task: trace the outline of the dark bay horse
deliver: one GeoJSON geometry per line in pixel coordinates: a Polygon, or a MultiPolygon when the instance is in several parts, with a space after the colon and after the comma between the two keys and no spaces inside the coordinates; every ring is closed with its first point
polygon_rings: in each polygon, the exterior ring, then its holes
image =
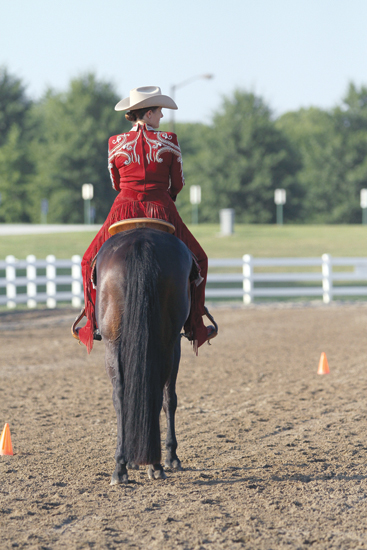
{"type": "Polygon", "coordinates": [[[159,421],[162,404],[167,418],[166,458],[165,467],[181,470],[181,465],[176,453],[177,445],[174,422],[177,399],[175,389],[180,357],[180,332],[189,314],[190,306],[190,275],[193,265],[192,255],[184,243],[174,236],[156,229],[140,228],[116,234],[106,241],[98,254],[96,270],[97,282],[96,315],[97,323],[105,345],[105,358],[106,368],[113,386],[113,401],[117,417],[117,430],[116,467],[111,480],[111,485],[128,482],[127,465],[148,464],[148,474],[151,479],[162,479],[166,477],[161,464],[161,441],[159,421]]]}

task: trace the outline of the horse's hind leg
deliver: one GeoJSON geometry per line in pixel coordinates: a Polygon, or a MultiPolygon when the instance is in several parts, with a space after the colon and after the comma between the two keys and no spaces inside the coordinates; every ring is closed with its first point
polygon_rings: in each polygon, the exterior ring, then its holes
{"type": "Polygon", "coordinates": [[[181,463],[176,453],[177,447],[177,441],[175,433],[175,414],[177,406],[177,396],[175,390],[181,351],[180,346],[180,341],[179,339],[175,347],[171,374],[164,388],[163,395],[163,408],[165,412],[167,421],[167,430],[166,443],[167,454],[165,462],[166,467],[181,471],[182,469],[181,463]]]}
{"type": "Polygon", "coordinates": [[[128,475],[126,467],[127,465],[124,456],[122,429],[122,398],[123,386],[118,365],[118,343],[107,342],[105,348],[105,359],[106,369],[113,386],[113,402],[117,418],[117,446],[115,456],[116,466],[111,479],[111,485],[126,483],[128,482],[128,475]]]}
{"type": "MultiPolygon", "coordinates": [[[[116,466],[111,479],[111,485],[119,484],[128,482],[127,464],[124,455],[122,435],[122,387],[120,381],[114,381],[113,386],[113,402],[117,418],[117,445],[115,455],[116,466]]],[[[119,378],[119,374],[116,376],[119,378]]]]}

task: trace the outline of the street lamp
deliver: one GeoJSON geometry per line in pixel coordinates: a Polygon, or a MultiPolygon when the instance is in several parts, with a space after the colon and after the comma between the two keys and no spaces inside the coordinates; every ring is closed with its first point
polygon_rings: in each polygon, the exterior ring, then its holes
{"type": "Polygon", "coordinates": [[[48,199],[44,198],[41,202],[41,223],[43,224],[47,224],[47,216],[49,208],[49,204],[48,199]]]}
{"type": "Polygon", "coordinates": [[[199,223],[199,219],[198,206],[201,202],[201,186],[197,185],[194,185],[190,186],[190,201],[192,205],[192,224],[197,224],[199,223]]]}
{"type": "Polygon", "coordinates": [[[284,189],[275,189],[274,197],[274,201],[276,205],[276,222],[279,226],[283,224],[283,206],[286,202],[286,190],[284,189]]]}
{"type": "Polygon", "coordinates": [[[367,189],[361,189],[360,196],[360,205],[362,209],[362,224],[367,224],[367,189]]]}
{"type": "Polygon", "coordinates": [[[82,197],[84,201],[84,223],[89,225],[90,223],[91,225],[91,206],[90,202],[94,195],[94,189],[93,184],[87,183],[86,183],[82,185],[82,197]]]}
{"type": "MultiPolygon", "coordinates": [[[[202,75],[197,75],[185,80],[178,84],[174,85],[171,86],[171,97],[174,101],[175,99],[175,93],[177,89],[185,86],[197,80],[202,79],[210,79],[214,78],[214,74],[200,74],[202,75]]],[[[171,110],[171,117],[170,124],[171,130],[173,133],[175,129],[174,114],[175,110],[171,110]]]]}

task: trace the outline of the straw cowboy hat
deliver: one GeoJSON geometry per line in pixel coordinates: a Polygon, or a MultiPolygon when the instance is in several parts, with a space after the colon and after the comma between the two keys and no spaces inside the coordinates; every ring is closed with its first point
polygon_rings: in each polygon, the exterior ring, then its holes
{"type": "Polygon", "coordinates": [[[175,102],[168,96],[161,94],[161,90],[159,87],[151,86],[144,87],[139,87],[130,91],[130,96],[118,102],[115,107],[116,111],[139,109],[147,107],[162,107],[177,110],[178,108],[175,102]]]}

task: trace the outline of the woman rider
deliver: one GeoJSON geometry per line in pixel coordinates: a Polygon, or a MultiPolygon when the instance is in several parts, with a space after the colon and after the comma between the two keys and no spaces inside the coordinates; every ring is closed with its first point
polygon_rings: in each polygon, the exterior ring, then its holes
{"type": "Polygon", "coordinates": [[[205,289],[208,262],[206,254],[180,218],[174,203],[184,184],[181,150],[175,133],[158,131],[163,108],[177,109],[177,105],[170,97],[161,94],[160,87],[139,87],[130,91],[130,96],[120,101],[114,108],[118,111],[127,111],[125,118],[133,123],[132,131],[109,138],[108,164],[113,188],[119,193],[113,204],[108,217],[84,255],[82,262],[82,270],[84,289],[86,326],[75,330],[79,338],[87,347],[89,353],[92,348],[95,325],[95,291],[92,281],[92,263],[99,249],[110,236],[108,229],[115,222],[130,218],[158,218],[169,222],[176,227],[175,235],[184,242],[196,257],[202,280],[193,290],[190,316],[185,326],[186,333],[196,349],[204,343],[217,335],[217,329],[213,326],[205,327],[202,317],[208,313],[205,307],[205,289]]]}

